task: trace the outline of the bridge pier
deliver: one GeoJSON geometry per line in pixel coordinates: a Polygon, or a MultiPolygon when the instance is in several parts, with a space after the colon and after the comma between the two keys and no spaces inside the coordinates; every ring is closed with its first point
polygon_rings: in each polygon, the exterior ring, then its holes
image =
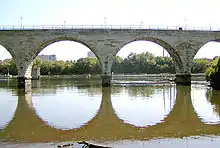
{"type": "Polygon", "coordinates": [[[175,81],[177,85],[191,85],[191,74],[176,74],[176,78],[175,81]]]}
{"type": "Polygon", "coordinates": [[[24,89],[32,87],[31,86],[31,78],[22,77],[18,77],[17,80],[17,87],[20,89],[24,89]]]}
{"type": "Polygon", "coordinates": [[[111,86],[111,82],[112,76],[110,76],[104,75],[106,76],[102,76],[102,85],[103,87],[107,87],[111,86]]]}

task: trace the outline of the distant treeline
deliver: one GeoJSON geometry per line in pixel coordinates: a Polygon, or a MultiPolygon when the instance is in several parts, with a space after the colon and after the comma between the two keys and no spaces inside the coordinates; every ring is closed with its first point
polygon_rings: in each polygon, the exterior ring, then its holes
{"type": "MultiPolygon", "coordinates": [[[[165,57],[155,56],[148,52],[139,54],[131,53],[124,59],[118,56],[116,57],[114,62],[112,66],[112,72],[117,73],[129,73],[136,74],[147,73],[151,74],[166,73],[175,73],[175,68],[173,60],[169,57],[165,57]]],[[[101,73],[100,65],[97,58],[90,58],[90,57],[78,59],[77,61],[43,61],[37,57],[34,62],[33,67],[36,68],[40,68],[41,75],[59,75],[82,74],[97,74],[101,73]]],[[[7,61],[0,61],[0,74],[6,74],[17,75],[17,70],[15,65],[13,59],[7,61]]],[[[192,69],[192,73],[204,73],[207,67],[210,63],[210,59],[195,59],[192,69]]]]}

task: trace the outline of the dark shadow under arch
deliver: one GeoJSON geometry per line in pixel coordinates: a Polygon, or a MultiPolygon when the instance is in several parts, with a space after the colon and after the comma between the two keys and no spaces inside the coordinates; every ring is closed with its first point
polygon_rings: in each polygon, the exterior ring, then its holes
{"type": "Polygon", "coordinates": [[[179,69],[182,70],[183,68],[183,64],[181,59],[179,55],[175,49],[170,45],[164,41],[160,39],[152,37],[140,37],[136,38],[128,42],[119,48],[114,54],[115,58],[117,54],[122,48],[123,47],[129,44],[130,43],[137,41],[149,41],[157,44],[161,46],[169,53],[171,57],[174,61],[174,63],[176,63],[179,69]]]}

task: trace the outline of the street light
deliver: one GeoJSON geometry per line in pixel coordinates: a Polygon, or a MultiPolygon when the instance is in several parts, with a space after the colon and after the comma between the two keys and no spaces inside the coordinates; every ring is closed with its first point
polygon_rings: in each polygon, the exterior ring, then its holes
{"type": "Polygon", "coordinates": [[[164,52],[165,52],[163,47],[163,58],[164,56],[164,52]]]}
{"type": "Polygon", "coordinates": [[[185,31],[187,27],[187,20],[188,19],[184,18],[185,26],[185,31]]]}
{"type": "Polygon", "coordinates": [[[20,22],[21,20],[21,30],[22,28],[22,18],[23,20],[22,16],[20,22]]]}
{"type": "Polygon", "coordinates": [[[142,29],[144,21],[143,23],[143,21],[139,22],[141,23],[141,29],[142,29]]]}
{"type": "Polygon", "coordinates": [[[104,17],[104,24],[106,30],[106,17],[104,17]]]}
{"type": "Polygon", "coordinates": [[[8,77],[10,75],[9,70],[10,72],[9,68],[9,64],[7,69],[8,71],[8,75],[7,73],[8,77]]]}

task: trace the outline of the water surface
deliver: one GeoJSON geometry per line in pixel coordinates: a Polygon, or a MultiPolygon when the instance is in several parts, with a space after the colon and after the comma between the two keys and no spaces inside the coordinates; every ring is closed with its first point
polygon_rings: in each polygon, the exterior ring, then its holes
{"type": "MultiPolygon", "coordinates": [[[[0,86],[0,139],[6,141],[14,142],[19,141],[35,142],[39,143],[61,141],[76,141],[83,140],[97,142],[111,145],[114,144],[121,148],[120,141],[126,141],[122,145],[133,146],[132,141],[142,141],[146,147],[152,145],[147,141],[157,139],[162,142],[172,141],[181,143],[181,138],[200,136],[198,142],[192,141],[198,144],[203,142],[208,143],[205,136],[211,136],[216,135],[216,140],[220,131],[220,100],[220,92],[211,89],[203,83],[190,86],[177,86],[174,84],[159,84],[117,85],[110,87],[101,87],[100,82],[91,80],[48,80],[32,81],[32,88],[24,90],[16,88],[16,81],[1,81],[0,86]]],[[[185,142],[181,147],[186,147],[185,142]]]]}

